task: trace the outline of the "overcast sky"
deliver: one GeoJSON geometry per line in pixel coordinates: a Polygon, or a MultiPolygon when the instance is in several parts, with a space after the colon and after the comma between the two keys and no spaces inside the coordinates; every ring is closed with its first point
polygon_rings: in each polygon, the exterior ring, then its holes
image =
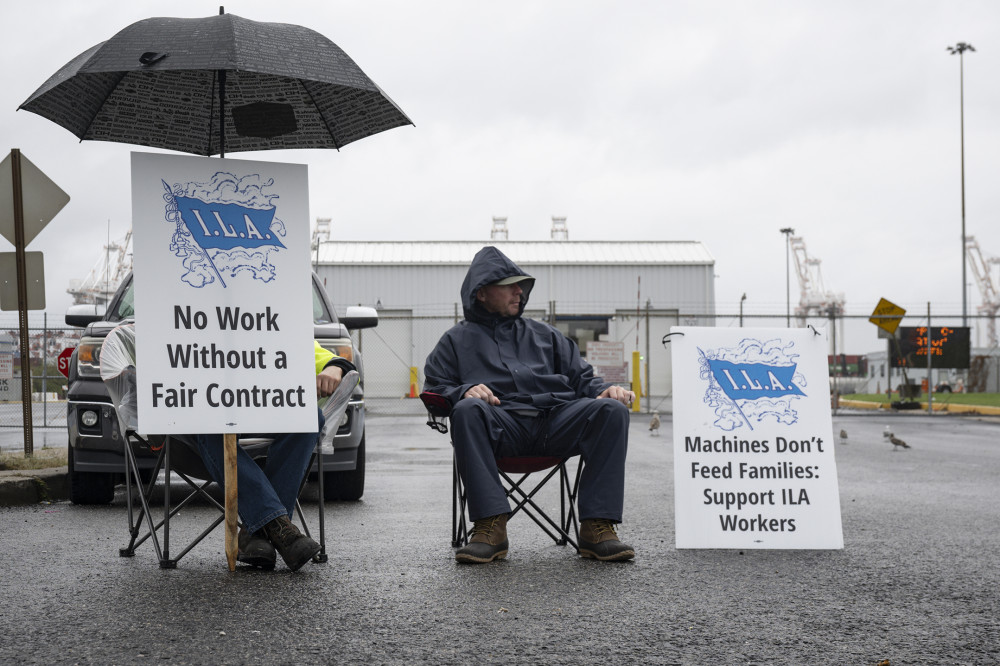
{"type": "MultiPolygon", "coordinates": [[[[965,56],[965,145],[967,229],[989,256],[1000,256],[1000,43],[1000,3],[989,1],[604,1],[573,0],[301,2],[227,1],[225,10],[249,19],[301,24],[321,32],[342,47],[405,111],[417,126],[398,128],[335,151],[242,152],[231,157],[305,163],[309,167],[311,217],[333,218],[333,237],[354,240],[488,240],[492,216],[507,216],[510,240],[548,240],[552,215],[567,216],[570,240],[699,240],[715,258],[717,311],[736,314],[743,292],[746,312],[785,312],[785,240],[779,229],[792,226],[821,264],[826,290],[845,294],[848,314],[869,314],[881,296],[922,314],[929,300],[940,314],[961,314],[961,240],[959,62],[945,47],[965,40],[978,50],[965,56]]],[[[129,151],[147,149],[116,143],[80,142],[65,129],[16,107],[65,62],[133,22],[154,15],[197,17],[217,13],[218,5],[182,0],[161,4],[104,0],[7,3],[0,57],[5,72],[0,92],[0,149],[18,148],[73,198],[28,249],[45,252],[49,322],[59,324],[71,300],[65,291],[71,278],[84,278],[98,260],[107,237],[120,238],[130,226],[129,151]]],[[[882,348],[871,335],[854,338],[852,353],[882,348]]],[[[975,284],[970,287],[971,314],[981,300],[975,284]]]]}

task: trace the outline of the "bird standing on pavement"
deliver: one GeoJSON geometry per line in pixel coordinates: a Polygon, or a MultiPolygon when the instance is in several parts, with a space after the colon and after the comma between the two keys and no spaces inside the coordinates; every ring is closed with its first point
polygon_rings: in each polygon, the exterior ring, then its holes
{"type": "Polygon", "coordinates": [[[658,431],[660,427],[661,423],[658,411],[654,411],[651,419],[649,425],[649,429],[652,435],[658,436],[658,431]]]}
{"type": "Polygon", "coordinates": [[[891,433],[888,440],[894,445],[893,452],[898,448],[907,449],[911,447],[904,441],[896,437],[891,433]]]}
{"type": "Polygon", "coordinates": [[[848,436],[846,429],[841,429],[839,434],[841,443],[844,444],[848,443],[847,442],[848,436]]]}

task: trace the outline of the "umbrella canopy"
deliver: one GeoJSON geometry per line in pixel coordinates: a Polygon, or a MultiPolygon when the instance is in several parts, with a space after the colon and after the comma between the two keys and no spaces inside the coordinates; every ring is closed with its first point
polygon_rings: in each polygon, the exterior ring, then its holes
{"type": "Polygon", "coordinates": [[[205,18],[150,18],[130,25],[105,42],[95,45],[62,67],[19,107],[52,120],[83,140],[113,141],[175,150],[201,155],[289,148],[339,148],[353,141],[412,122],[339,46],[313,30],[295,25],[251,21],[229,13],[205,18]]]}

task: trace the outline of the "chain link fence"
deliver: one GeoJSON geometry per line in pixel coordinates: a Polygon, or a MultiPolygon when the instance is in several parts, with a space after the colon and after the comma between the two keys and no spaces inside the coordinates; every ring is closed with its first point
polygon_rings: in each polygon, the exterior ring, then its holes
{"type": "MultiPolygon", "coordinates": [[[[943,391],[1000,392],[1000,351],[991,338],[995,330],[988,315],[970,315],[964,319],[968,328],[969,368],[932,368],[929,379],[925,355],[911,358],[907,368],[893,367],[894,343],[881,337],[867,315],[842,315],[830,318],[797,319],[794,315],[749,313],[709,315],[690,315],[674,310],[619,310],[612,316],[551,316],[543,312],[525,314],[551,323],[575,340],[585,355],[588,341],[598,340],[622,343],[622,367],[608,369],[620,383],[632,387],[636,375],[641,392],[640,411],[670,413],[673,393],[669,345],[663,339],[673,325],[761,329],[809,326],[828,338],[832,393],[842,394],[884,394],[889,390],[926,392],[928,385],[943,391]]],[[[354,331],[352,336],[363,360],[367,409],[370,414],[401,415],[423,415],[425,410],[417,397],[424,383],[423,366],[426,358],[444,332],[461,318],[460,312],[445,316],[415,316],[406,311],[382,311],[377,328],[354,331]]],[[[81,329],[49,326],[29,329],[34,427],[65,428],[66,409],[65,400],[66,380],[58,368],[59,354],[78,343],[81,329]]],[[[0,428],[23,428],[19,338],[16,323],[0,328],[0,428]]],[[[960,340],[963,328],[962,315],[930,313],[931,347],[936,357],[960,340]]],[[[928,313],[905,316],[901,326],[918,329],[928,327],[928,313]]]]}
{"type": "MultiPolygon", "coordinates": [[[[31,410],[33,426],[37,428],[66,428],[66,378],[59,370],[60,356],[64,350],[74,348],[79,342],[81,330],[77,328],[43,326],[28,329],[28,352],[30,363],[32,406],[31,410]]],[[[0,328],[0,428],[23,428],[24,420],[20,338],[16,322],[0,328]]]]}
{"type": "MultiPolygon", "coordinates": [[[[640,412],[671,412],[673,391],[669,343],[663,339],[673,325],[757,329],[777,329],[808,326],[828,339],[831,394],[874,394],[927,391],[927,384],[942,391],[1000,392],[1000,350],[990,341],[991,321],[986,315],[966,316],[969,368],[931,368],[929,380],[925,354],[910,351],[905,367],[896,367],[892,359],[899,352],[889,338],[880,338],[879,328],[869,321],[869,315],[843,315],[799,319],[793,314],[746,314],[688,315],[678,311],[631,310],[618,312],[612,317],[539,317],[575,339],[585,355],[588,341],[598,339],[622,343],[624,350],[621,383],[634,389],[633,380],[638,374],[641,391],[640,412]],[[632,365],[637,356],[639,365],[637,374],[632,365]]],[[[442,334],[456,322],[456,316],[417,316],[396,312],[381,312],[378,328],[353,333],[356,346],[360,348],[364,363],[366,400],[370,414],[423,414],[423,408],[417,397],[424,383],[423,362],[442,334]]],[[[951,314],[929,315],[932,358],[938,360],[943,352],[963,345],[963,316],[951,314]]],[[[918,316],[906,315],[899,330],[928,328],[928,313],[918,316]]]]}

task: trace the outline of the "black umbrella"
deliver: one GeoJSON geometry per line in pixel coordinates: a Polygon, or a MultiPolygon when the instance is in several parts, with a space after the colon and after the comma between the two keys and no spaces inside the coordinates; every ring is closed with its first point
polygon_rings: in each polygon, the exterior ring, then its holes
{"type": "Polygon", "coordinates": [[[250,21],[230,13],[204,18],[152,18],[133,23],[107,41],[90,48],[60,69],[20,106],[65,127],[82,140],[114,141],[208,155],[230,152],[294,148],[338,148],[375,133],[413,123],[340,47],[315,31],[296,25],[250,21]]]}

